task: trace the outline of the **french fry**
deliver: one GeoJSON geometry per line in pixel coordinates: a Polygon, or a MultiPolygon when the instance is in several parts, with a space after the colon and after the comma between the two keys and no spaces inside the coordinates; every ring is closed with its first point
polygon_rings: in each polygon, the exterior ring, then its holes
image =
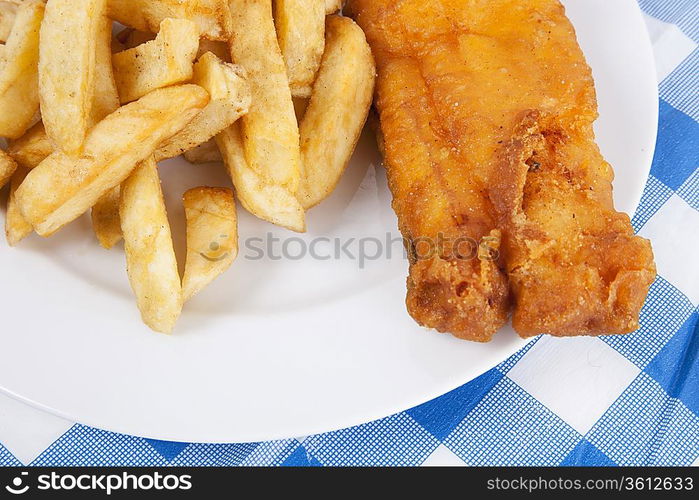
{"type": "MultiPolygon", "coordinates": [[[[103,15],[96,38],[95,55],[95,74],[94,83],[95,87],[91,112],[91,127],[119,108],[120,103],[112,66],[111,44],[112,40],[112,21],[103,15]]],[[[102,196],[91,210],[91,219],[94,232],[100,244],[105,248],[110,249],[122,239],[119,215],[119,207],[120,187],[116,186],[102,196]]]]}
{"type": "Polygon", "coordinates": [[[239,121],[223,131],[215,138],[229,174],[236,189],[237,196],[243,206],[252,214],[264,220],[297,232],[305,232],[305,212],[296,197],[283,187],[271,182],[248,166],[245,154],[239,121]]]}
{"type": "Polygon", "coordinates": [[[0,42],[6,42],[10,34],[15,18],[17,9],[17,5],[7,2],[0,2],[0,42]]]}
{"type": "Polygon", "coordinates": [[[0,67],[0,136],[13,139],[20,138],[33,123],[39,107],[38,65],[39,55],[39,32],[44,13],[44,3],[40,0],[27,0],[18,7],[11,31],[5,45],[2,65],[0,67]]]}
{"type": "Polygon", "coordinates": [[[120,216],[124,238],[128,276],[143,320],[151,329],[163,333],[171,332],[181,312],[183,302],[180,278],[156,163],[151,156],[137,166],[122,185],[120,204],[120,216]]]}
{"type": "Polygon", "coordinates": [[[325,11],[326,15],[334,14],[343,8],[344,0],[324,0],[325,6],[325,11]]]}
{"type": "Polygon", "coordinates": [[[196,25],[191,21],[183,19],[165,19],[162,23],[161,29],[156,38],[137,47],[113,54],[112,60],[116,82],[121,103],[131,102],[156,89],[188,81],[192,78],[194,60],[198,51],[199,36],[196,25]]]}
{"type": "Polygon", "coordinates": [[[332,193],[347,165],[355,148],[368,115],[372,101],[375,81],[375,66],[371,51],[362,30],[349,18],[337,16],[328,16],[326,30],[326,49],[310,102],[300,126],[302,156],[305,173],[298,195],[302,205],[307,209],[316,205],[332,193]]]}
{"type": "Polygon", "coordinates": [[[223,160],[217,145],[215,139],[211,139],[185,152],[184,156],[187,161],[194,164],[198,164],[216,162],[222,162],[223,160]]]}
{"type": "Polygon", "coordinates": [[[93,126],[120,107],[120,102],[112,65],[111,43],[112,37],[112,21],[103,15],[98,23],[94,48],[95,53],[94,74],[94,87],[89,127],[93,126]]]}
{"type": "Polygon", "coordinates": [[[279,44],[285,63],[292,95],[296,97],[310,97],[312,89],[324,50],[325,10],[325,0],[275,0],[275,20],[279,44]]]}
{"type": "Polygon", "coordinates": [[[167,18],[185,19],[193,21],[204,38],[211,40],[228,41],[231,34],[231,26],[229,0],[109,0],[108,7],[109,16],[123,25],[131,27],[141,31],[157,33],[161,26],[161,22],[167,18]]]}
{"type": "Polygon", "coordinates": [[[0,150],[0,189],[8,182],[16,170],[17,168],[17,164],[15,160],[3,150],[0,150]]]}
{"type": "Polygon", "coordinates": [[[30,173],[16,193],[21,212],[40,236],[48,236],[92,207],[102,195],[122,182],[138,163],[149,157],[163,141],[180,131],[209,101],[208,93],[199,86],[189,84],[157,90],[130,104],[120,108],[96,125],[87,136],[82,156],[72,158],[59,151],[54,152],[30,173]]]}
{"type": "Polygon", "coordinates": [[[183,197],[186,220],[187,254],[182,286],[183,290],[183,298],[185,302],[207,286],[217,277],[229,268],[237,256],[238,252],[237,216],[233,193],[230,189],[207,187],[199,187],[186,192],[183,197]]]}
{"type": "Polygon", "coordinates": [[[17,204],[15,193],[18,187],[19,187],[30,170],[20,165],[11,177],[10,190],[7,201],[7,208],[5,222],[5,232],[7,241],[10,246],[14,246],[27,236],[32,233],[32,226],[26,220],[21,213],[17,204]]]}
{"type": "Polygon", "coordinates": [[[233,23],[233,41],[230,45],[232,60],[247,70],[253,98],[250,110],[241,120],[245,154],[249,167],[266,183],[279,185],[295,195],[302,175],[298,129],[285,67],[277,41],[270,0],[238,0],[232,13],[233,23]]]}
{"type": "Polygon", "coordinates": [[[8,141],[8,154],[21,166],[28,169],[32,169],[38,165],[55,150],[47,135],[42,122],[38,122],[22,135],[20,138],[8,141]]]}
{"type": "Polygon", "coordinates": [[[83,0],[79,2],[72,0],[51,0],[47,5],[44,19],[41,25],[39,56],[39,83],[42,119],[48,136],[57,148],[70,155],[79,155],[90,124],[90,116],[94,90],[95,66],[95,44],[99,28],[106,11],[106,0],[83,0]]]}
{"type": "Polygon", "coordinates": [[[204,88],[209,94],[211,99],[206,107],[180,132],[163,143],[155,153],[156,161],[177,156],[210,139],[229,126],[248,111],[251,99],[249,86],[243,67],[224,62],[210,52],[201,57],[194,67],[192,82],[204,88]]]}

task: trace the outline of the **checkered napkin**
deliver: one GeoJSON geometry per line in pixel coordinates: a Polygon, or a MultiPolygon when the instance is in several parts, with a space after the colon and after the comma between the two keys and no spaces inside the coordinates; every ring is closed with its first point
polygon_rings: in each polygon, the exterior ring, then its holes
{"type": "Polygon", "coordinates": [[[539,338],[508,360],[460,388],[431,402],[378,421],[336,432],[274,442],[212,445],[163,442],[116,434],[60,420],[0,396],[0,465],[199,465],[464,465],[699,465],[699,332],[697,326],[699,295],[699,97],[699,2],[695,0],[638,0],[645,13],[656,53],[660,85],[660,125],[656,155],[640,206],[632,222],[640,235],[652,239],[659,272],[641,316],[641,330],[624,337],[557,339],[539,338]]]}

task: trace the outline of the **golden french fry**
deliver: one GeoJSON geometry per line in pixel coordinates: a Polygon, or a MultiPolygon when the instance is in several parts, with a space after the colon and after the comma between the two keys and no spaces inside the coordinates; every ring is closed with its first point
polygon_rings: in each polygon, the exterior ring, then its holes
{"type": "Polygon", "coordinates": [[[11,177],[10,190],[7,201],[7,207],[5,223],[5,232],[7,241],[10,246],[14,246],[27,236],[32,233],[32,227],[23,216],[18,208],[15,194],[16,190],[23,181],[30,170],[20,165],[11,177]]]}
{"type": "Polygon", "coordinates": [[[0,136],[13,139],[20,138],[33,123],[39,107],[38,64],[39,58],[39,32],[44,13],[44,3],[40,0],[27,0],[18,7],[11,31],[5,45],[2,65],[0,67],[0,136]]]}
{"type": "Polygon", "coordinates": [[[217,145],[215,139],[211,139],[185,152],[184,156],[187,161],[194,164],[217,162],[222,162],[223,160],[217,145]]]}
{"type": "Polygon", "coordinates": [[[325,6],[325,11],[326,15],[330,15],[335,13],[342,9],[344,2],[343,0],[324,0],[325,6]]]}
{"type": "Polygon", "coordinates": [[[17,8],[17,4],[5,2],[0,2],[0,42],[6,42],[10,34],[15,19],[17,8]]]}
{"type": "MultiPolygon", "coordinates": [[[[112,66],[112,55],[111,51],[112,35],[112,21],[104,15],[98,27],[95,50],[95,74],[94,83],[95,87],[91,112],[91,127],[119,108],[120,103],[112,66]]],[[[91,210],[91,217],[93,229],[98,240],[103,247],[108,249],[113,247],[121,238],[121,229],[119,217],[119,207],[120,187],[116,186],[102,196],[91,210]]]]}
{"type": "Polygon", "coordinates": [[[233,38],[230,47],[232,60],[246,69],[251,87],[252,99],[250,110],[241,120],[245,154],[249,167],[259,176],[265,178],[265,183],[276,184],[295,194],[301,178],[301,164],[298,129],[285,67],[276,37],[270,0],[238,0],[232,12],[233,24],[233,38]]]}
{"type": "Polygon", "coordinates": [[[209,52],[201,57],[194,67],[192,83],[199,85],[207,91],[211,98],[208,105],[180,132],[163,143],[155,153],[156,161],[177,156],[210,139],[229,126],[248,111],[251,99],[250,92],[250,87],[246,79],[246,74],[242,67],[221,61],[218,57],[209,52]]]}
{"type": "Polygon", "coordinates": [[[117,87],[121,102],[126,103],[137,99],[156,89],[188,81],[192,78],[194,60],[198,51],[199,35],[196,25],[191,21],[184,19],[165,19],[162,23],[161,29],[156,38],[137,47],[113,54],[112,59],[117,87]]]}
{"type": "Polygon", "coordinates": [[[151,156],[137,166],[122,185],[120,204],[120,216],[125,245],[127,271],[144,323],[157,332],[166,333],[171,332],[181,312],[183,300],[179,273],[156,163],[151,156]]]}
{"type": "Polygon", "coordinates": [[[355,148],[368,115],[372,101],[375,81],[375,66],[371,51],[362,30],[349,18],[337,16],[328,16],[326,30],[327,34],[326,49],[310,102],[300,126],[302,156],[305,173],[298,195],[302,205],[307,209],[319,203],[332,193],[347,165],[355,148]]]}
{"type": "Polygon", "coordinates": [[[185,19],[193,21],[204,38],[211,40],[228,41],[231,34],[231,26],[229,0],[109,0],[108,11],[111,18],[126,26],[129,26],[144,32],[158,32],[164,19],[168,18],[185,19]]]}
{"type": "Polygon", "coordinates": [[[106,11],[106,0],[85,0],[78,2],[71,0],[51,0],[46,7],[46,12],[41,27],[39,54],[39,83],[42,119],[48,136],[57,148],[70,155],[79,154],[90,124],[90,113],[94,91],[96,38],[106,11]]]}
{"type": "Polygon", "coordinates": [[[316,77],[324,50],[325,10],[325,0],[275,0],[275,20],[279,44],[287,70],[289,83],[292,95],[296,97],[310,97],[313,84],[316,77]]]}
{"type": "Polygon", "coordinates": [[[0,189],[8,182],[13,175],[17,168],[17,164],[15,160],[3,150],[0,150],[0,189]]]}
{"type": "Polygon", "coordinates": [[[28,169],[32,169],[38,165],[55,150],[47,135],[42,122],[38,122],[22,135],[20,138],[8,141],[8,153],[19,165],[28,169]]]}
{"type": "Polygon", "coordinates": [[[119,108],[120,102],[114,74],[112,64],[111,42],[112,38],[112,21],[105,16],[102,16],[98,24],[93,50],[95,51],[94,76],[94,87],[89,126],[91,127],[119,108]]]}
{"type": "Polygon", "coordinates": [[[48,236],[92,207],[102,195],[122,182],[139,162],[149,157],[163,141],[181,130],[208,103],[209,97],[205,90],[198,86],[187,84],[154,91],[135,102],[120,108],[96,125],[87,136],[82,155],[72,158],[59,151],[54,152],[30,173],[16,193],[21,212],[41,236],[48,236]]]}
{"type": "Polygon", "coordinates": [[[215,138],[229,174],[236,189],[237,196],[243,206],[252,214],[264,220],[297,232],[305,232],[305,212],[296,197],[283,187],[271,182],[248,166],[245,154],[239,121],[223,131],[215,138]]]}
{"type": "Polygon", "coordinates": [[[187,246],[186,262],[182,285],[183,291],[183,298],[185,302],[199,292],[230,267],[238,253],[237,215],[233,193],[230,189],[209,187],[199,187],[187,191],[183,197],[186,220],[187,246]]]}

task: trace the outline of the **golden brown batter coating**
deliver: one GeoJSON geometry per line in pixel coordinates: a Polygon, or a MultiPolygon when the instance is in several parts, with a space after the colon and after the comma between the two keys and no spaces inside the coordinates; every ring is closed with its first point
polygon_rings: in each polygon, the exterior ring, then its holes
{"type": "Polygon", "coordinates": [[[464,79],[465,63],[461,32],[454,29],[440,2],[359,0],[351,3],[351,8],[371,43],[379,68],[377,101],[385,143],[385,161],[401,232],[416,248],[410,265],[407,304],[410,313],[420,324],[470,340],[487,341],[506,322],[509,303],[507,279],[498,261],[474,256],[472,250],[482,244],[497,250],[499,234],[487,194],[488,183],[495,166],[492,162],[478,160],[483,154],[485,144],[472,140],[490,129],[469,110],[471,92],[464,79]],[[463,240],[460,256],[453,249],[463,240]],[[446,242],[441,249],[436,249],[440,240],[446,242]]]}
{"type": "Polygon", "coordinates": [[[649,242],[633,236],[628,217],[614,211],[611,194],[612,171],[595,146],[592,125],[597,116],[594,82],[563,7],[555,0],[351,0],[349,9],[366,33],[378,65],[377,102],[385,144],[385,162],[402,233],[413,243],[428,240],[468,238],[494,250],[501,230],[504,235],[500,258],[456,258],[449,251],[411,261],[407,303],[410,312],[419,323],[472,340],[487,341],[506,319],[510,286],[516,301],[514,326],[523,336],[547,332],[558,335],[621,333],[636,328],[638,313],[655,273],[649,242]]]}
{"type": "Polygon", "coordinates": [[[630,333],[638,328],[639,313],[655,275],[655,266],[649,241],[634,235],[628,216],[614,210],[611,191],[612,169],[604,160],[594,142],[592,123],[584,118],[594,116],[593,108],[580,108],[577,121],[532,111],[524,114],[512,137],[502,150],[499,165],[502,174],[497,176],[491,194],[506,234],[505,245],[510,282],[516,302],[512,325],[524,337],[545,333],[560,336],[630,333]]]}

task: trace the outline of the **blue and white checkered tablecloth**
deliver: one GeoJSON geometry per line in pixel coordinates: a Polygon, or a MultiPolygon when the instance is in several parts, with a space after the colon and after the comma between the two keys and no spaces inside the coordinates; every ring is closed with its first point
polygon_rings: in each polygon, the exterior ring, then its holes
{"type": "Polygon", "coordinates": [[[699,0],[640,0],[655,47],[660,83],[660,121],[657,151],[641,204],[633,220],[637,232],[653,241],[659,272],[642,314],[642,329],[625,337],[556,339],[540,338],[503,363],[460,388],[433,401],[381,420],[337,432],[272,442],[216,445],[163,442],[116,434],[80,425],[35,410],[0,395],[0,465],[154,465],[452,465],[699,465],[699,261],[699,14],[699,0]]]}

